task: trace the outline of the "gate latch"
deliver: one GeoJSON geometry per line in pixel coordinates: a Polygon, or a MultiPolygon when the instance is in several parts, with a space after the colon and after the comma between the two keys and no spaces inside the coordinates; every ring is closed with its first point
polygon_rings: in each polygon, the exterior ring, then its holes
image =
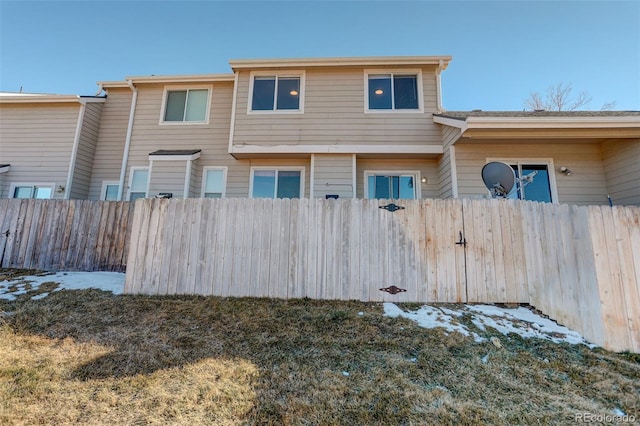
{"type": "Polygon", "coordinates": [[[384,288],[381,288],[380,291],[383,291],[389,293],[393,295],[403,292],[405,292],[408,290],[400,288],[394,285],[384,288]]]}
{"type": "Polygon", "coordinates": [[[467,243],[466,238],[463,238],[463,235],[461,230],[459,233],[459,241],[455,242],[456,245],[461,245],[465,247],[466,247],[467,243]]]}

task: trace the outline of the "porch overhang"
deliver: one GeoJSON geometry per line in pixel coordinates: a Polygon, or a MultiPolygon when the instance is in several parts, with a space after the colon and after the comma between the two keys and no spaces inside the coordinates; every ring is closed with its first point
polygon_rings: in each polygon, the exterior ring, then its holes
{"type": "Polygon", "coordinates": [[[640,138],[640,112],[613,112],[606,114],[601,112],[587,113],[547,113],[529,112],[504,114],[487,112],[486,115],[475,115],[471,112],[467,113],[438,114],[433,116],[433,122],[461,129],[461,138],[470,139],[585,139],[596,140],[620,138],[640,138]]]}
{"type": "Polygon", "coordinates": [[[0,164],[0,173],[6,173],[8,172],[10,168],[10,164],[0,164]]]}
{"type": "Polygon", "coordinates": [[[359,145],[352,144],[327,145],[231,145],[229,153],[236,158],[259,158],[308,157],[312,154],[354,154],[365,157],[408,158],[436,158],[443,154],[444,151],[442,145],[359,145]]]}

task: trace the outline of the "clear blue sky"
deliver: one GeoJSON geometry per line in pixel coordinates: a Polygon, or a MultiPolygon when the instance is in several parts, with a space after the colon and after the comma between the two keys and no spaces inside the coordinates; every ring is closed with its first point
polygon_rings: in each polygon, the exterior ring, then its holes
{"type": "Polygon", "coordinates": [[[598,109],[607,102],[616,101],[615,109],[640,110],[640,1],[408,1],[237,1],[233,2],[213,1],[23,1],[0,0],[0,90],[72,94],[95,95],[98,80],[123,80],[126,76],[147,75],[228,73],[230,59],[408,55],[452,55],[453,59],[443,76],[443,106],[450,110],[522,110],[531,91],[544,92],[546,88],[559,82],[571,83],[575,94],[584,90],[592,96],[591,109],[598,109]]]}

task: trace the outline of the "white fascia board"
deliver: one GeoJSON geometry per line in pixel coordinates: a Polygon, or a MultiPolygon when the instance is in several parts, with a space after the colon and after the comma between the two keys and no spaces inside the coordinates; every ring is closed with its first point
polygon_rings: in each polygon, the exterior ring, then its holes
{"type": "Polygon", "coordinates": [[[460,129],[462,134],[467,130],[468,126],[467,122],[465,120],[461,120],[444,117],[436,116],[434,114],[433,119],[434,123],[441,124],[460,129]]]}
{"type": "MultiPolygon", "coordinates": [[[[466,124],[468,129],[571,129],[622,128],[640,128],[640,117],[618,116],[610,117],[467,117],[466,124]]],[[[441,117],[434,117],[434,121],[439,122],[435,119],[441,117]]]]}
{"type": "Polygon", "coordinates": [[[101,102],[105,102],[105,98],[101,97],[97,98],[87,97],[83,97],[76,95],[26,95],[21,96],[0,96],[0,103],[14,104],[21,103],[78,103],[101,102]]]}
{"type": "Polygon", "coordinates": [[[388,57],[354,57],[332,58],[309,58],[287,59],[241,59],[228,61],[233,70],[246,69],[271,68],[308,67],[327,67],[350,66],[407,66],[436,65],[442,70],[446,69],[449,62],[452,58],[451,56],[392,56],[388,57]]]}
{"type": "Polygon", "coordinates": [[[442,145],[395,145],[391,146],[381,145],[293,145],[233,145],[229,154],[391,154],[414,154],[418,155],[431,154],[442,154],[444,151],[442,145]]]}
{"type": "Polygon", "coordinates": [[[162,76],[136,76],[126,77],[126,80],[131,80],[134,84],[153,83],[197,83],[220,82],[233,82],[235,78],[234,74],[202,74],[198,75],[184,75],[162,76]]]}
{"type": "Polygon", "coordinates": [[[149,155],[149,160],[152,161],[192,161],[201,157],[201,152],[196,152],[198,153],[187,155],[149,155]]]}

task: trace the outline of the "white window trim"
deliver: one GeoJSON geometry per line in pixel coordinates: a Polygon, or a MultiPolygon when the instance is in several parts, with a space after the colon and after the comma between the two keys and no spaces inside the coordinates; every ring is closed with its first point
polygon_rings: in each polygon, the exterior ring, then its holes
{"type": "Polygon", "coordinates": [[[209,124],[209,119],[211,108],[213,89],[213,85],[176,86],[170,85],[164,87],[159,122],[160,125],[166,125],[171,126],[176,125],[180,126],[185,125],[202,125],[209,124]],[[164,121],[168,96],[168,92],[173,91],[203,90],[202,89],[208,90],[207,104],[204,121],[164,121]]]}
{"type": "Polygon", "coordinates": [[[424,113],[424,101],[423,80],[422,69],[364,69],[364,113],[381,114],[411,114],[424,113]],[[401,75],[416,75],[418,95],[418,109],[369,109],[369,75],[378,75],[380,74],[401,75]]]}
{"type": "MultiPolygon", "coordinates": [[[[249,196],[249,198],[253,198],[253,192],[254,172],[257,170],[263,170],[286,171],[300,171],[300,199],[305,198],[305,166],[255,166],[250,169],[249,196]]],[[[277,193],[277,186],[276,191],[277,193]]]]}
{"type": "Polygon", "coordinates": [[[513,158],[507,158],[502,157],[498,158],[486,158],[486,163],[496,161],[503,162],[510,165],[515,164],[519,165],[523,164],[532,165],[546,165],[548,169],[549,181],[551,193],[551,201],[554,205],[559,203],[558,199],[557,186],[555,172],[554,162],[552,158],[526,158],[521,157],[513,158]]]}
{"type": "Polygon", "coordinates": [[[205,193],[206,175],[208,171],[213,171],[220,170],[223,172],[222,183],[222,189],[221,198],[225,198],[226,196],[227,177],[228,171],[228,167],[224,166],[207,166],[203,168],[201,190],[201,198],[205,198],[205,193]]]}
{"type": "MultiPolygon", "coordinates": [[[[304,112],[305,95],[306,91],[305,82],[306,72],[303,70],[290,70],[286,71],[251,71],[250,76],[249,93],[247,107],[247,114],[254,114],[258,115],[263,114],[303,114],[304,112]],[[254,83],[255,77],[263,77],[265,76],[275,76],[276,80],[280,78],[295,77],[300,78],[299,109],[295,110],[288,109],[284,110],[275,109],[275,103],[273,110],[252,110],[252,104],[254,83]]],[[[274,103],[276,102],[277,98],[277,82],[274,95],[274,103]]]]}
{"type": "MultiPolygon", "coordinates": [[[[34,187],[49,187],[51,190],[51,198],[49,199],[54,199],[55,189],[55,183],[47,182],[44,183],[40,182],[12,182],[10,185],[9,194],[9,198],[14,198],[14,195],[16,187],[27,187],[25,186],[34,187]]],[[[32,199],[34,198],[29,198],[32,199]]]]}
{"type": "Polygon", "coordinates": [[[364,191],[364,198],[369,200],[368,179],[369,176],[381,175],[400,176],[414,176],[414,192],[416,196],[415,200],[416,199],[421,199],[421,174],[419,170],[364,170],[364,179],[363,183],[364,191]]]}
{"type": "Polygon", "coordinates": [[[119,181],[115,180],[113,181],[103,181],[102,184],[101,191],[100,200],[104,201],[106,197],[106,192],[108,184],[109,185],[114,185],[119,187],[119,181]]]}
{"type": "Polygon", "coordinates": [[[127,195],[126,200],[130,202],[131,189],[132,179],[135,171],[140,170],[147,170],[147,179],[144,198],[147,198],[149,193],[150,180],[151,176],[151,167],[143,166],[132,166],[130,169],[128,184],[127,189],[127,195]]]}

